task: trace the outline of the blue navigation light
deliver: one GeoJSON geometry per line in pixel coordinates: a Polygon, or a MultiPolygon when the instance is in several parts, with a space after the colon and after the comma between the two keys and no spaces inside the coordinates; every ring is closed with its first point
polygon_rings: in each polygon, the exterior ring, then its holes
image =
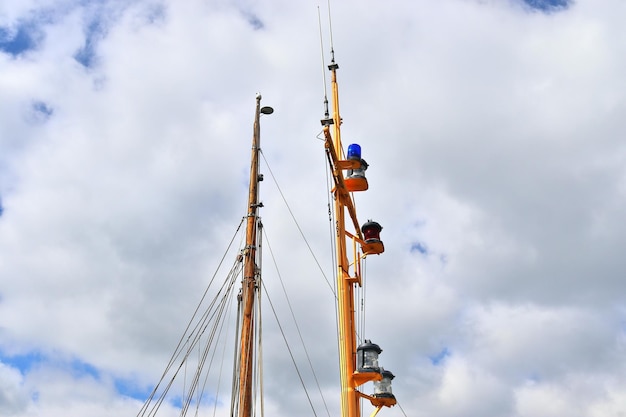
{"type": "Polygon", "coordinates": [[[360,160],[361,158],[361,149],[360,145],[356,144],[352,144],[348,146],[347,157],[347,159],[354,160],[360,160]]]}

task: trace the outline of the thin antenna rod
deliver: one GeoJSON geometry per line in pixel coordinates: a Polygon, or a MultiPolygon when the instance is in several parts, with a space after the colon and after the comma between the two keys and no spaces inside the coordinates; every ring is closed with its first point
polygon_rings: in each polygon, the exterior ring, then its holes
{"type": "Polygon", "coordinates": [[[328,9],[329,21],[330,40],[331,50],[331,62],[333,63],[335,62],[334,53],[333,33],[332,28],[331,9],[330,4],[330,0],[327,0],[328,9]]]}
{"type": "Polygon", "coordinates": [[[322,66],[323,79],[324,99],[324,111],[325,119],[329,119],[329,109],[327,95],[326,67],[324,57],[323,37],[322,33],[321,16],[320,9],[318,5],[318,19],[320,39],[320,46],[322,66]]]}

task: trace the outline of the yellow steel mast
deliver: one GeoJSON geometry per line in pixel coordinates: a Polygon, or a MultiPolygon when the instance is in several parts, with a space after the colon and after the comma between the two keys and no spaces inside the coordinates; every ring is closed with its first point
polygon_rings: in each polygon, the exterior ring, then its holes
{"type": "MultiPolygon", "coordinates": [[[[384,378],[385,372],[377,367],[377,354],[381,352],[377,345],[368,344],[375,347],[375,365],[365,369],[357,369],[357,353],[362,354],[361,348],[357,348],[357,341],[355,319],[355,286],[362,286],[360,261],[369,254],[381,254],[384,250],[382,243],[378,238],[370,239],[362,233],[357,217],[354,202],[351,195],[351,191],[362,191],[368,188],[352,189],[347,183],[352,180],[351,173],[359,169],[365,170],[368,166],[360,157],[343,159],[343,148],[341,138],[341,118],[339,108],[339,97],[337,77],[338,64],[335,63],[334,58],[328,67],[331,73],[332,101],[332,119],[326,110],[326,118],[322,120],[326,151],[334,180],[334,207],[336,226],[337,290],[338,304],[340,376],[341,384],[341,417],[360,417],[360,398],[366,398],[376,407],[372,415],[376,415],[383,406],[392,406],[396,404],[395,396],[391,395],[390,380],[394,376],[389,372],[390,378],[384,378]],[[381,394],[366,395],[356,389],[368,381],[385,381],[389,386],[381,385],[381,394]],[[354,230],[354,234],[346,231],[346,212],[354,230]],[[352,260],[348,257],[348,241],[353,252],[352,260]],[[349,175],[345,178],[343,170],[348,170],[349,175]]],[[[378,233],[382,228],[377,223],[373,223],[379,228],[378,233]]]]}

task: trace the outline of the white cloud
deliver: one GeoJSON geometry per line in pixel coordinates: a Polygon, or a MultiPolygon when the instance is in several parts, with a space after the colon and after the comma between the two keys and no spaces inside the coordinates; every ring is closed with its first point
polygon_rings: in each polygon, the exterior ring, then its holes
{"type": "MultiPolygon", "coordinates": [[[[551,14],[529,13],[511,1],[398,2],[380,7],[353,1],[332,4],[345,143],[360,142],[369,165],[370,191],[357,196],[359,216],[381,222],[387,252],[367,259],[367,307],[365,335],[382,346],[381,364],[395,373],[394,391],[407,415],[614,416],[626,412],[623,395],[624,317],[624,213],[626,205],[622,110],[624,106],[622,24],[626,11],[619,0],[579,1],[565,11],[551,14]],[[410,250],[417,241],[428,249],[424,254],[410,250]],[[438,364],[430,359],[448,351],[438,364]]],[[[0,196],[4,210],[0,218],[0,352],[6,357],[37,352],[47,359],[73,358],[98,368],[99,378],[47,363],[36,369],[0,368],[1,408],[16,415],[133,415],[141,404],[116,392],[115,378],[135,380],[142,388],[156,382],[226,244],[244,213],[255,93],[259,90],[276,114],[262,119],[262,150],[327,276],[331,279],[323,148],[317,136],[323,111],[316,4],[281,2],[107,2],[104,6],[66,4],[40,28],[45,34],[40,48],[16,59],[0,53],[0,196]],[[73,58],[85,44],[86,24],[99,16],[105,29],[95,45],[95,65],[87,69],[73,58]],[[47,120],[32,121],[33,103],[44,103],[53,112],[47,120]]],[[[264,255],[274,252],[319,378],[333,414],[338,408],[333,297],[264,167],[262,215],[268,232],[264,255]]],[[[265,334],[268,408],[280,416],[311,412],[269,310],[265,334]]],[[[269,257],[265,256],[266,286],[281,316],[289,315],[269,257]]],[[[15,1],[0,5],[1,26],[32,14],[34,4],[15,1]]],[[[283,320],[306,381],[314,385],[290,320],[283,320]]],[[[403,415],[398,407],[382,411],[391,417],[403,415]]]]}
{"type": "Polygon", "coordinates": [[[0,362],[0,410],[5,415],[13,415],[18,413],[25,408],[28,401],[28,398],[23,388],[23,383],[22,376],[18,370],[4,364],[0,362]]]}

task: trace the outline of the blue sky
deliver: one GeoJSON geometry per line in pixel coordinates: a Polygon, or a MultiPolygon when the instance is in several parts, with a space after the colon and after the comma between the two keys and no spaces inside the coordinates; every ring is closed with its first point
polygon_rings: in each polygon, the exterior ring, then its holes
{"type": "MultiPolygon", "coordinates": [[[[0,51],[16,57],[37,49],[45,39],[46,27],[53,25],[58,20],[62,20],[65,13],[70,13],[82,7],[86,12],[83,28],[84,43],[76,50],[74,57],[79,63],[88,68],[95,65],[97,42],[106,34],[106,25],[113,23],[115,18],[107,7],[96,2],[83,4],[77,5],[73,7],[56,9],[50,8],[43,11],[33,11],[29,16],[5,26],[0,26],[0,51]]],[[[158,14],[159,7],[155,7],[155,13],[158,14]]]]}
{"type": "MultiPolygon", "coordinates": [[[[56,356],[50,356],[32,350],[31,352],[24,354],[8,356],[0,353],[0,363],[7,365],[17,370],[23,375],[27,375],[37,369],[41,370],[50,367],[63,370],[68,373],[74,378],[79,379],[88,378],[105,383],[109,380],[113,380],[113,385],[119,394],[128,397],[144,401],[149,395],[152,389],[148,386],[138,386],[135,380],[127,378],[113,378],[109,375],[103,375],[102,371],[92,364],[87,363],[75,358],[70,359],[56,356]]],[[[32,395],[36,395],[35,391],[32,395]]]]}
{"type": "MultiPolygon", "coordinates": [[[[36,48],[42,40],[42,29],[40,25],[48,23],[48,19],[36,19],[14,22],[12,27],[0,27],[0,50],[13,56],[19,55],[36,48]]],[[[105,35],[106,30],[101,19],[111,17],[96,13],[86,25],[84,29],[85,33],[85,44],[76,52],[75,59],[86,67],[92,66],[95,58],[95,52],[98,40],[105,35]]],[[[547,12],[551,12],[565,9],[572,4],[570,0],[521,0],[532,8],[547,12]]],[[[250,24],[257,30],[265,28],[263,22],[252,11],[244,11],[243,13],[250,24]]],[[[88,6],[87,2],[82,6],[88,6]]],[[[157,11],[157,14],[163,13],[157,11]]],[[[105,10],[101,9],[100,13],[105,10]]]]}
{"type": "Polygon", "coordinates": [[[550,11],[561,10],[567,8],[573,2],[570,0],[524,0],[524,2],[533,8],[540,10],[546,11],[550,11]]]}
{"type": "Polygon", "coordinates": [[[28,354],[11,356],[2,356],[2,363],[9,365],[17,369],[22,373],[25,374],[29,372],[35,367],[48,363],[55,363],[56,366],[67,368],[77,377],[88,376],[97,379],[101,378],[100,371],[92,365],[82,362],[79,359],[65,360],[58,358],[51,358],[38,352],[29,352],[28,354]]]}
{"type": "Polygon", "coordinates": [[[85,41],[84,46],[76,52],[75,59],[84,66],[88,68],[94,65],[96,57],[96,51],[97,43],[100,37],[104,36],[104,29],[101,22],[96,18],[86,27],[85,41]]]}
{"type": "Polygon", "coordinates": [[[13,56],[16,56],[34,48],[37,46],[33,31],[34,27],[32,25],[24,24],[19,24],[12,34],[8,28],[0,28],[0,50],[13,56]]]}

